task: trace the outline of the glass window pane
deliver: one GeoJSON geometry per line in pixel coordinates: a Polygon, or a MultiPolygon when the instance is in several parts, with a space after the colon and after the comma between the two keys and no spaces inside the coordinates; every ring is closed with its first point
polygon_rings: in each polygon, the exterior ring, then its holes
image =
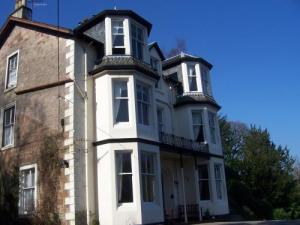
{"type": "Polygon", "coordinates": [[[189,90],[192,91],[197,91],[197,88],[196,77],[189,77],[189,90]]]}
{"type": "Polygon", "coordinates": [[[203,200],[210,200],[210,197],[209,184],[208,180],[203,180],[199,182],[200,195],[200,199],[203,200]]]}
{"type": "Polygon", "coordinates": [[[115,121],[118,122],[128,122],[129,120],[128,104],[128,100],[126,99],[117,99],[116,98],[114,107],[115,109],[115,121]]]}
{"type": "Polygon", "coordinates": [[[113,46],[116,47],[124,47],[124,35],[113,35],[113,46]]]}
{"type": "Polygon", "coordinates": [[[144,121],[142,121],[144,125],[149,125],[149,108],[147,104],[143,103],[142,104],[142,109],[143,115],[142,113],[143,120],[144,121]]]}
{"type": "Polygon", "coordinates": [[[117,97],[128,97],[127,86],[127,81],[117,81],[115,82],[114,83],[114,96],[117,97]]]}
{"type": "Polygon", "coordinates": [[[118,202],[120,203],[133,202],[133,198],[132,181],[132,176],[131,174],[125,175],[118,175],[118,186],[119,184],[118,191],[119,189],[118,196],[118,202]]]}
{"type": "Polygon", "coordinates": [[[199,175],[199,179],[208,179],[208,165],[199,165],[198,169],[199,175]]]}
{"type": "Polygon", "coordinates": [[[203,124],[202,117],[202,111],[200,111],[194,112],[196,111],[192,112],[192,116],[193,124],[203,124]]]}

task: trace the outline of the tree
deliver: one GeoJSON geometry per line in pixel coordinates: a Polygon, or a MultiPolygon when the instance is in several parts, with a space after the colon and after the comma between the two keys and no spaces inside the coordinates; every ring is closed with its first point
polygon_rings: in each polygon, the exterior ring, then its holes
{"type": "Polygon", "coordinates": [[[175,47],[171,49],[167,52],[165,54],[167,58],[169,58],[177,55],[181,53],[181,52],[185,52],[187,51],[186,42],[184,39],[177,39],[176,42],[176,47],[175,47]]]}
{"type": "Polygon", "coordinates": [[[259,128],[252,126],[249,129],[245,124],[238,122],[230,122],[224,117],[220,117],[219,119],[227,176],[229,199],[232,206],[238,209],[241,214],[251,219],[260,218],[285,217],[288,215],[292,218],[300,217],[300,213],[297,212],[300,207],[300,203],[299,179],[297,184],[294,171],[295,161],[291,155],[287,147],[277,146],[272,142],[268,130],[259,128]]]}

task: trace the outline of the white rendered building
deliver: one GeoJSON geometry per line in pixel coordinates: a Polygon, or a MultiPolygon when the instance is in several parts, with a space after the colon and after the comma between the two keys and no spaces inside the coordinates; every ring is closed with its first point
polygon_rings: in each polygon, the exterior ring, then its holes
{"type": "Polygon", "coordinates": [[[186,222],[191,219],[201,220],[203,215],[223,215],[228,213],[228,203],[224,169],[223,157],[217,113],[220,108],[213,97],[210,76],[211,64],[201,58],[182,53],[166,60],[157,43],[147,44],[152,25],[134,12],[125,10],[106,10],[83,23],[74,30],[78,36],[87,36],[102,44],[102,48],[92,50],[95,62],[88,58],[89,65],[86,88],[89,97],[87,101],[87,125],[90,135],[87,139],[94,140],[93,145],[95,152],[93,164],[89,161],[90,170],[87,171],[95,189],[90,192],[95,194],[89,198],[97,200],[90,205],[96,209],[100,224],[155,224],[172,219],[180,219],[186,222]]]}

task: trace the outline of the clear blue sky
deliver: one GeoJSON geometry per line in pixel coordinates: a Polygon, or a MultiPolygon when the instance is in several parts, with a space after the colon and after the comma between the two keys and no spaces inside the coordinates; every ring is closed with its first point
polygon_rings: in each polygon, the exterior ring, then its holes
{"type": "MultiPolygon", "coordinates": [[[[213,88],[215,98],[222,106],[221,114],[227,115],[229,119],[241,121],[250,124],[256,124],[269,129],[273,140],[277,144],[288,145],[294,155],[300,156],[300,34],[300,0],[191,0],[187,1],[179,0],[61,0],[61,25],[70,28],[74,28],[80,20],[93,15],[105,9],[112,9],[116,3],[118,9],[132,9],[150,21],[153,25],[150,41],[157,40],[163,50],[168,50],[176,44],[176,39],[185,39],[189,52],[200,56],[206,59],[214,65],[212,72],[213,88]]],[[[34,7],[34,20],[50,23],[56,23],[56,0],[43,0],[48,3],[48,7],[34,7]]],[[[1,0],[0,7],[0,23],[3,24],[7,16],[12,12],[14,5],[14,0],[1,0]]]]}

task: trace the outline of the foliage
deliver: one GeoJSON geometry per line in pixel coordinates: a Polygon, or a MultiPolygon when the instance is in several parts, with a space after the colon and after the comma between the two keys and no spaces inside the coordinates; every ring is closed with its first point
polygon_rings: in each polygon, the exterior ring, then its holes
{"type": "Polygon", "coordinates": [[[0,210],[0,224],[6,224],[8,225],[13,224],[17,224],[17,220],[16,220],[18,213],[18,186],[19,180],[18,171],[18,167],[13,165],[12,166],[12,167],[0,156],[0,210]],[[12,168],[11,171],[7,168],[12,168]]]}
{"type": "Polygon", "coordinates": [[[25,218],[18,217],[19,174],[19,166],[13,162],[18,161],[13,158],[9,160],[4,160],[3,154],[0,154],[0,224],[13,225],[17,224],[22,225],[26,224],[49,225],[60,225],[61,223],[57,207],[57,203],[59,187],[59,177],[61,173],[61,161],[59,153],[59,149],[61,138],[59,135],[54,134],[50,134],[42,139],[39,154],[37,155],[38,173],[39,177],[38,178],[38,190],[39,200],[35,214],[25,218]]]}
{"type": "Polygon", "coordinates": [[[285,215],[289,218],[299,218],[298,209],[300,205],[300,197],[299,180],[296,179],[294,173],[295,160],[291,156],[287,147],[277,146],[272,142],[268,130],[264,130],[255,126],[248,127],[244,124],[239,122],[231,122],[227,121],[226,117],[219,118],[227,176],[229,198],[231,205],[235,207],[245,218],[252,219],[263,219],[278,218],[285,215]]]}

